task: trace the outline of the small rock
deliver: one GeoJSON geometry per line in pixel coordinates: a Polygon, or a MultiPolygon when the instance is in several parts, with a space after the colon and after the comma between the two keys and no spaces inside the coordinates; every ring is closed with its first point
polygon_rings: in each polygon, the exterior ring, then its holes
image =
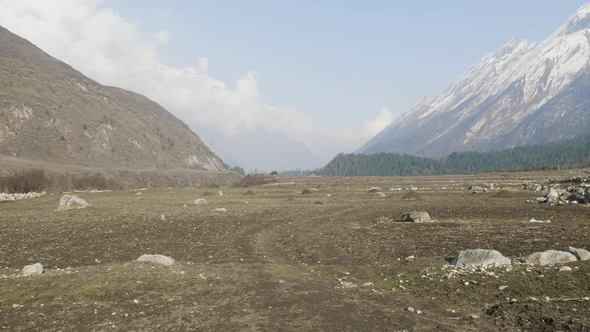
{"type": "Polygon", "coordinates": [[[560,268],[559,271],[560,272],[572,272],[572,268],[568,266],[564,266],[560,268]]]}
{"type": "Polygon", "coordinates": [[[62,211],[74,209],[82,209],[86,208],[91,205],[85,200],[77,196],[73,195],[63,195],[60,200],[57,210],[58,211],[62,211]]]}
{"type": "Polygon", "coordinates": [[[537,220],[534,218],[533,218],[528,221],[531,223],[551,223],[551,221],[549,220],[537,220]]]}
{"type": "Polygon", "coordinates": [[[572,247],[569,247],[568,249],[568,253],[569,252],[575,256],[576,256],[577,259],[581,261],[585,261],[590,260],[590,252],[584,249],[580,249],[572,247]]]}
{"type": "Polygon", "coordinates": [[[22,270],[22,272],[24,276],[28,276],[40,274],[44,273],[44,268],[42,264],[40,263],[36,263],[34,264],[25,266],[22,270]]]}
{"type": "Polygon", "coordinates": [[[166,221],[166,216],[163,214],[161,214],[160,219],[162,221],[166,221]]]}
{"type": "Polygon", "coordinates": [[[408,307],[405,309],[409,312],[414,313],[415,311],[416,310],[412,307],[408,307]]]}
{"type": "Polygon", "coordinates": [[[503,255],[499,252],[495,250],[476,249],[460,251],[458,255],[450,264],[453,265],[463,267],[477,267],[496,266],[500,266],[511,265],[511,260],[503,255]]]}
{"type": "Polygon", "coordinates": [[[375,193],[375,196],[379,198],[385,198],[386,196],[386,194],[382,192],[379,192],[375,193]]]}
{"type": "Polygon", "coordinates": [[[216,207],[215,212],[220,212],[224,213],[222,212],[227,212],[227,209],[225,208],[217,208],[216,207]]]}
{"type": "Polygon", "coordinates": [[[151,255],[145,254],[141,256],[135,261],[140,262],[147,262],[169,266],[175,264],[175,260],[173,258],[166,256],[158,254],[151,255]]]}
{"type": "Polygon", "coordinates": [[[199,198],[199,199],[194,200],[194,204],[197,205],[203,205],[207,204],[207,200],[203,198],[199,198]]]}
{"type": "Polygon", "coordinates": [[[411,212],[404,215],[403,214],[401,221],[404,222],[422,223],[427,222],[432,222],[432,220],[430,216],[427,212],[411,212]]]}
{"type": "Polygon", "coordinates": [[[381,189],[383,188],[377,187],[372,187],[366,192],[371,193],[376,193],[384,191],[381,189]]]}
{"type": "Polygon", "coordinates": [[[543,266],[559,264],[567,263],[577,261],[577,257],[568,252],[562,251],[549,250],[542,252],[537,252],[530,255],[525,259],[526,263],[529,264],[543,265],[543,266]]]}
{"type": "Polygon", "coordinates": [[[507,289],[509,287],[505,285],[500,285],[498,289],[502,291],[503,290],[507,289]]]}

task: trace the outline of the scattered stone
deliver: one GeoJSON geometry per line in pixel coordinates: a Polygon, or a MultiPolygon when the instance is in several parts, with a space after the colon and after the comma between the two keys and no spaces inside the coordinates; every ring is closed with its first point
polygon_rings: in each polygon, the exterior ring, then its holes
{"type": "Polygon", "coordinates": [[[409,312],[414,313],[415,311],[416,310],[412,307],[408,307],[405,309],[409,312]]]}
{"type": "Polygon", "coordinates": [[[375,193],[384,191],[381,189],[383,188],[377,187],[372,187],[366,192],[371,193],[375,193]]]}
{"type": "Polygon", "coordinates": [[[39,193],[35,192],[30,192],[28,193],[11,193],[13,194],[5,193],[0,193],[0,202],[9,201],[15,201],[27,199],[38,198],[43,196],[46,195],[46,192],[39,193]]]}
{"type": "Polygon", "coordinates": [[[411,212],[402,216],[401,222],[406,222],[421,223],[428,222],[432,222],[432,220],[430,216],[427,212],[411,212]]]}
{"type": "Polygon", "coordinates": [[[301,194],[308,195],[313,193],[312,191],[308,189],[305,189],[301,191],[301,194]]]}
{"type": "Polygon", "coordinates": [[[483,193],[487,192],[487,189],[483,187],[479,186],[471,186],[467,189],[469,190],[474,194],[479,193],[483,193]]]}
{"type": "Polygon", "coordinates": [[[381,198],[385,198],[386,196],[386,194],[382,192],[376,192],[375,195],[376,197],[381,198]]]}
{"type": "Polygon", "coordinates": [[[163,214],[161,214],[160,219],[162,221],[166,221],[166,216],[163,214]]]}
{"type": "Polygon", "coordinates": [[[22,274],[25,276],[28,276],[40,274],[44,273],[44,268],[42,264],[40,263],[36,263],[34,264],[25,266],[22,270],[22,274]]]}
{"type": "Polygon", "coordinates": [[[224,213],[222,212],[227,212],[227,209],[225,208],[217,208],[216,207],[215,212],[220,212],[224,213]]]}
{"type": "Polygon", "coordinates": [[[204,192],[202,196],[209,196],[213,195],[211,192],[207,191],[205,192],[204,192]]]}
{"type": "Polygon", "coordinates": [[[508,286],[504,285],[500,285],[498,289],[502,291],[508,288],[508,286]]]}
{"type": "Polygon", "coordinates": [[[164,265],[169,266],[175,264],[175,260],[173,258],[166,256],[158,254],[151,255],[147,254],[145,254],[141,256],[135,261],[140,262],[146,262],[164,265]]]}
{"type": "Polygon", "coordinates": [[[477,267],[498,266],[502,266],[511,265],[511,260],[503,255],[499,252],[495,250],[474,249],[468,250],[460,251],[457,257],[451,261],[451,265],[462,267],[477,267]]]}
{"type": "Polygon", "coordinates": [[[197,205],[204,205],[208,203],[206,199],[202,198],[201,198],[194,200],[194,204],[197,205]]]}
{"type": "Polygon", "coordinates": [[[572,253],[563,251],[547,250],[548,251],[534,253],[528,256],[525,260],[527,264],[543,265],[543,266],[567,263],[577,261],[577,258],[572,253]]]}
{"type": "Polygon", "coordinates": [[[564,266],[560,268],[559,267],[559,272],[572,272],[572,268],[568,266],[564,266]]]}
{"type": "Polygon", "coordinates": [[[220,190],[219,189],[218,194],[219,196],[223,196],[225,194],[220,190]]]}
{"type": "Polygon", "coordinates": [[[77,196],[73,195],[65,195],[61,197],[57,210],[58,211],[62,211],[74,209],[82,209],[86,208],[91,205],[85,200],[77,196]]]}
{"type": "Polygon", "coordinates": [[[244,195],[254,195],[254,192],[251,190],[247,190],[247,191],[242,194],[244,195]]]}
{"type": "Polygon", "coordinates": [[[575,256],[576,256],[577,259],[581,261],[585,261],[590,260],[590,251],[588,251],[584,249],[580,249],[572,247],[570,247],[568,248],[568,252],[569,252],[575,256]]]}

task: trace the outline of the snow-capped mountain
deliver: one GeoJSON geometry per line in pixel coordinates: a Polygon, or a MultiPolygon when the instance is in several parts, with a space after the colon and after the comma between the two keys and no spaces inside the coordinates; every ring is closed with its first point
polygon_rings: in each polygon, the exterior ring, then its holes
{"type": "Polygon", "coordinates": [[[537,44],[521,39],[511,40],[498,52],[485,57],[436,98],[426,98],[404,117],[393,123],[359,150],[360,153],[395,152],[427,156],[440,156],[456,151],[476,150],[481,151],[508,148],[516,146],[573,138],[590,134],[590,3],[580,8],[569,20],[547,39],[537,44]]]}

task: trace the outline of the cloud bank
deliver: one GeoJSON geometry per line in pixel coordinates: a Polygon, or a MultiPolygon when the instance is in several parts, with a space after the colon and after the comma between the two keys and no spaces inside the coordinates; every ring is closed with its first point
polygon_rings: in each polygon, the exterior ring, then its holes
{"type": "Polygon", "coordinates": [[[387,109],[381,110],[374,119],[369,119],[359,124],[359,128],[334,128],[316,125],[313,119],[294,108],[274,106],[266,103],[260,93],[255,72],[246,73],[230,86],[208,74],[208,58],[199,58],[193,66],[175,67],[164,63],[159,55],[159,49],[165,45],[170,37],[167,31],[161,31],[150,35],[142,33],[139,28],[109,8],[100,0],[0,0],[0,25],[29,40],[51,55],[71,65],[86,75],[102,84],[116,86],[139,92],[159,103],[194,129],[203,126],[226,137],[257,131],[275,132],[304,145],[315,154],[326,159],[338,152],[352,151],[386,127],[394,118],[393,112],[387,109]]]}

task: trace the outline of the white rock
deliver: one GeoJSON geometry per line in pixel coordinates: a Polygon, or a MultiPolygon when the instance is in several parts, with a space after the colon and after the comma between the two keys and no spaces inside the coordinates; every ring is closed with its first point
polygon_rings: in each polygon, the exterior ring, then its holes
{"type": "Polygon", "coordinates": [[[511,265],[511,260],[503,255],[499,252],[495,250],[475,249],[470,250],[460,251],[458,255],[450,264],[461,267],[475,267],[498,266],[502,266],[511,265]]]}
{"type": "Polygon", "coordinates": [[[162,221],[166,221],[166,216],[163,214],[161,214],[160,219],[162,221]]]}
{"type": "Polygon", "coordinates": [[[559,271],[560,272],[572,272],[572,268],[568,266],[564,266],[560,268],[559,271]]]}
{"type": "Polygon", "coordinates": [[[498,289],[500,290],[504,290],[508,288],[508,286],[504,285],[501,286],[500,285],[498,289]]]}
{"type": "Polygon", "coordinates": [[[22,270],[22,272],[24,276],[28,276],[33,275],[40,274],[44,273],[44,268],[42,264],[40,263],[36,263],[34,264],[25,266],[22,270]]]}
{"type": "Polygon", "coordinates": [[[175,260],[173,258],[166,256],[158,254],[151,255],[145,254],[141,256],[135,261],[140,262],[147,262],[169,266],[175,264],[175,260]]]}
{"type": "Polygon", "coordinates": [[[386,194],[382,192],[377,192],[375,195],[376,197],[381,198],[385,198],[386,196],[386,194]]]}
{"type": "Polygon", "coordinates": [[[217,208],[216,207],[215,212],[227,212],[227,209],[225,208],[217,208]]]}
{"type": "Polygon", "coordinates": [[[534,218],[533,218],[528,221],[531,223],[551,223],[551,221],[549,220],[543,221],[545,220],[537,220],[534,218]]]}
{"type": "Polygon", "coordinates": [[[207,204],[207,200],[203,198],[199,198],[199,199],[194,200],[194,204],[197,205],[203,205],[207,204]]]}
{"type": "Polygon", "coordinates": [[[377,187],[372,187],[366,192],[371,193],[375,193],[384,191],[381,189],[383,188],[377,187]]]}
{"type": "Polygon", "coordinates": [[[410,212],[402,216],[402,222],[412,222],[419,223],[428,222],[432,222],[432,220],[430,216],[427,212],[410,212]]]}
{"type": "Polygon", "coordinates": [[[572,247],[569,247],[568,250],[569,252],[575,256],[576,256],[577,259],[581,261],[585,261],[590,260],[590,251],[588,251],[584,249],[580,249],[572,247]]]}
{"type": "Polygon", "coordinates": [[[57,211],[61,211],[75,209],[82,209],[86,208],[91,205],[85,200],[77,196],[73,195],[63,195],[60,200],[59,205],[57,209],[57,211]]]}
{"type": "Polygon", "coordinates": [[[563,251],[547,250],[548,251],[534,253],[528,256],[525,260],[527,264],[545,265],[551,265],[560,264],[577,261],[577,257],[568,252],[563,251]]]}

